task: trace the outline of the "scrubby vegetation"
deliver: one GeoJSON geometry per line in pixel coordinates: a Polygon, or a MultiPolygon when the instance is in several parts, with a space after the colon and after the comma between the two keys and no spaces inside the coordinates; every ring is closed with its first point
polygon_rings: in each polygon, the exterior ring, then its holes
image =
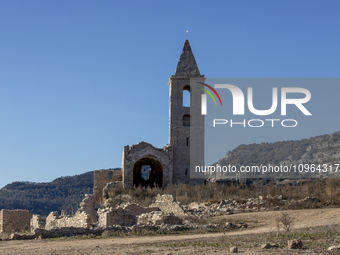
{"type": "Polygon", "coordinates": [[[265,197],[270,196],[271,204],[280,203],[274,198],[281,195],[283,199],[292,201],[287,209],[319,208],[325,206],[340,206],[340,179],[317,179],[313,180],[308,180],[298,185],[292,185],[292,183],[280,184],[273,182],[266,184],[261,184],[262,180],[256,185],[248,186],[244,184],[233,182],[221,184],[222,183],[209,183],[196,185],[178,184],[172,185],[166,188],[161,188],[139,187],[127,190],[113,190],[109,191],[109,195],[117,205],[122,202],[126,202],[126,198],[118,195],[124,194],[128,194],[131,199],[129,202],[137,203],[146,206],[150,205],[154,200],[157,194],[172,194],[183,206],[192,202],[207,202],[214,203],[222,200],[226,200],[231,198],[243,203],[249,198],[255,198],[261,196],[265,197]],[[315,197],[319,199],[301,205],[293,201],[306,198],[307,197],[315,197]]]}

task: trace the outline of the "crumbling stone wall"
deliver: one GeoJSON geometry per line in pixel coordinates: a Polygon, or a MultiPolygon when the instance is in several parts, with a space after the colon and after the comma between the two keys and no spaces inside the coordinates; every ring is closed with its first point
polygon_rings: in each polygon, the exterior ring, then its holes
{"type": "Polygon", "coordinates": [[[45,229],[46,219],[46,217],[43,217],[39,215],[33,215],[31,219],[30,224],[31,232],[32,232],[36,229],[45,229]]]}
{"type": "Polygon", "coordinates": [[[30,223],[32,215],[26,210],[8,210],[4,209],[0,211],[0,232],[9,232],[7,233],[14,232],[29,232],[30,230],[30,223]]]}
{"type": "Polygon", "coordinates": [[[107,169],[109,170],[95,170],[94,173],[94,190],[93,188],[94,199],[96,203],[101,204],[103,203],[103,188],[109,183],[122,181],[122,172],[123,171],[119,170],[107,169]]]}
{"type": "Polygon", "coordinates": [[[168,145],[163,147],[162,149],[156,148],[150,144],[145,142],[138,142],[140,143],[131,146],[131,149],[128,145],[124,147],[122,155],[122,162],[123,180],[124,188],[133,188],[134,176],[134,169],[135,165],[138,161],[146,159],[161,165],[162,171],[162,188],[172,184],[173,170],[173,148],[168,145]]]}
{"type": "Polygon", "coordinates": [[[78,227],[87,228],[91,226],[91,220],[89,215],[82,211],[77,211],[75,215],[73,216],[59,216],[58,212],[54,211],[49,214],[46,219],[46,223],[45,228],[46,230],[50,230],[55,228],[72,227],[78,227]]]}
{"type": "Polygon", "coordinates": [[[50,213],[46,219],[45,229],[49,230],[54,228],[69,227],[81,227],[85,228],[90,227],[93,223],[97,221],[97,212],[95,206],[94,196],[92,195],[86,194],[84,199],[80,204],[80,208],[74,216],[64,216],[66,215],[59,216],[56,211],[50,213]]]}
{"type": "Polygon", "coordinates": [[[92,222],[96,222],[97,220],[97,213],[96,209],[94,196],[89,194],[85,194],[85,197],[80,204],[80,210],[78,211],[84,212],[90,217],[90,221],[92,222]]]}
{"type": "Polygon", "coordinates": [[[106,228],[113,225],[127,226],[131,226],[135,224],[136,220],[135,216],[128,210],[124,209],[120,207],[118,208],[103,209],[98,211],[98,226],[104,228],[106,228]]]}

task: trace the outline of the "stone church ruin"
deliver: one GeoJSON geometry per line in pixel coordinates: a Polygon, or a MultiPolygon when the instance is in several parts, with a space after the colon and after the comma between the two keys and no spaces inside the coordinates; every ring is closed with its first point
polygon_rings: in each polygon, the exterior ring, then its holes
{"type": "MultiPolygon", "coordinates": [[[[198,162],[197,165],[204,165],[204,117],[201,113],[201,96],[204,92],[196,87],[202,87],[201,83],[205,81],[204,75],[201,75],[197,65],[188,40],[186,40],[183,47],[175,72],[169,79],[169,143],[162,148],[156,148],[151,144],[144,142],[140,142],[131,146],[128,145],[123,148],[121,170],[117,171],[113,170],[99,170],[94,172],[94,195],[96,203],[102,203],[103,189],[107,183],[111,183],[116,188],[132,188],[135,186],[151,186],[166,187],[175,183],[190,183],[194,181],[191,175],[194,167],[190,162],[198,162]],[[189,94],[189,105],[183,104],[183,98],[185,94],[189,94]],[[194,89],[190,84],[195,84],[194,89]]],[[[195,182],[200,182],[196,178],[195,182]]]]}
{"type": "Polygon", "coordinates": [[[204,117],[201,113],[201,97],[204,92],[196,87],[202,87],[205,80],[204,75],[201,75],[198,68],[188,40],[186,40],[175,72],[169,79],[169,143],[162,148],[157,148],[146,142],[125,146],[122,153],[121,169],[94,170],[94,182],[93,195],[86,195],[80,205],[80,209],[73,215],[69,215],[63,210],[60,215],[56,212],[52,212],[46,217],[32,214],[25,210],[0,210],[0,232],[7,233],[19,232],[31,234],[12,234],[11,239],[24,239],[41,238],[82,234],[100,234],[106,229],[113,226],[117,228],[150,225],[158,225],[170,223],[175,224],[182,224],[183,210],[171,195],[159,195],[154,203],[148,207],[142,207],[136,204],[127,203],[116,208],[107,203],[108,196],[108,190],[115,189],[133,188],[138,186],[165,187],[175,183],[192,183],[194,179],[192,177],[193,161],[203,165],[204,157],[204,117]],[[185,105],[182,98],[185,94],[189,95],[189,104],[185,105]],[[191,84],[196,84],[193,88],[191,84]]]}

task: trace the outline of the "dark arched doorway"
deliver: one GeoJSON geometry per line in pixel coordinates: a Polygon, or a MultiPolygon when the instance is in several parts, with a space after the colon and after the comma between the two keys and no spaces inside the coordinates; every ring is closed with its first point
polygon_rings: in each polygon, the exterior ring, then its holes
{"type": "Polygon", "coordinates": [[[141,185],[142,186],[147,186],[154,187],[155,185],[159,187],[162,187],[163,181],[163,172],[161,164],[157,161],[153,159],[149,158],[143,158],[139,160],[134,164],[133,173],[133,185],[137,187],[137,186],[141,185]]]}

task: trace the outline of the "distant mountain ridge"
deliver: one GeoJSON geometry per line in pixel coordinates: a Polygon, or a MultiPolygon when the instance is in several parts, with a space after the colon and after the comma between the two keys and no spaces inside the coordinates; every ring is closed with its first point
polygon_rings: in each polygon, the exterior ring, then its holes
{"type": "Polygon", "coordinates": [[[66,210],[70,214],[77,211],[79,204],[84,197],[84,194],[93,194],[93,171],[82,174],[73,176],[61,177],[56,179],[51,182],[44,183],[20,182],[15,182],[8,184],[0,190],[0,209],[23,209],[28,210],[32,213],[46,216],[52,211],[57,211],[66,210]]]}
{"type": "MultiPolygon", "coordinates": [[[[272,143],[251,144],[247,145],[241,145],[226,154],[226,157],[213,164],[215,166],[223,166],[234,165],[239,167],[242,166],[258,166],[262,165],[289,166],[294,165],[302,168],[306,163],[309,167],[313,164],[317,167],[325,164],[329,166],[332,165],[335,171],[334,164],[340,164],[340,131],[339,131],[329,135],[328,134],[295,141],[283,141],[272,143]]],[[[340,168],[337,173],[331,172],[329,167],[327,171],[315,171],[301,172],[296,169],[296,172],[284,173],[275,173],[271,178],[305,178],[340,177],[340,168]]],[[[235,177],[235,173],[229,174],[223,173],[221,174],[214,174],[210,176],[218,179],[235,177]]],[[[264,178],[259,174],[246,173],[248,178],[264,178]]]]}
{"type": "MultiPolygon", "coordinates": [[[[245,145],[241,145],[226,154],[226,157],[213,164],[215,166],[224,166],[233,165],[238,166],[279,165],[289,166],[290,164],[301,165],[307,164],[324,165],[322,164],[332,165],[340,163],[340,130],[328,136],[328,134],[295,141],[284,141],[272,143],[266,143],[245,145]]],[[[35,214],[47,215],[52,211],[68,210],[69,215],[77,211],[79,204],[86,194],[93,194],[93,171],[82,174],[73,176],[61,177],[47,183],[17,182],[11,183],[0,189],[0,209],[25,209],[35,214]]],[[[311,173],[290,173],[289,175],[276,173],[270,178],[293,178],[340,177],[340,168],[337,173],[323,172],[322,171],[311,173]]],[[[215,174],[206,177],[221,178],[235,178],[235,173],[227,174],[224,173],[220,174],[215,174]]],[[[259,174],[255,174],[247,173],[247,178],[269,178],[259,174]]]]}

